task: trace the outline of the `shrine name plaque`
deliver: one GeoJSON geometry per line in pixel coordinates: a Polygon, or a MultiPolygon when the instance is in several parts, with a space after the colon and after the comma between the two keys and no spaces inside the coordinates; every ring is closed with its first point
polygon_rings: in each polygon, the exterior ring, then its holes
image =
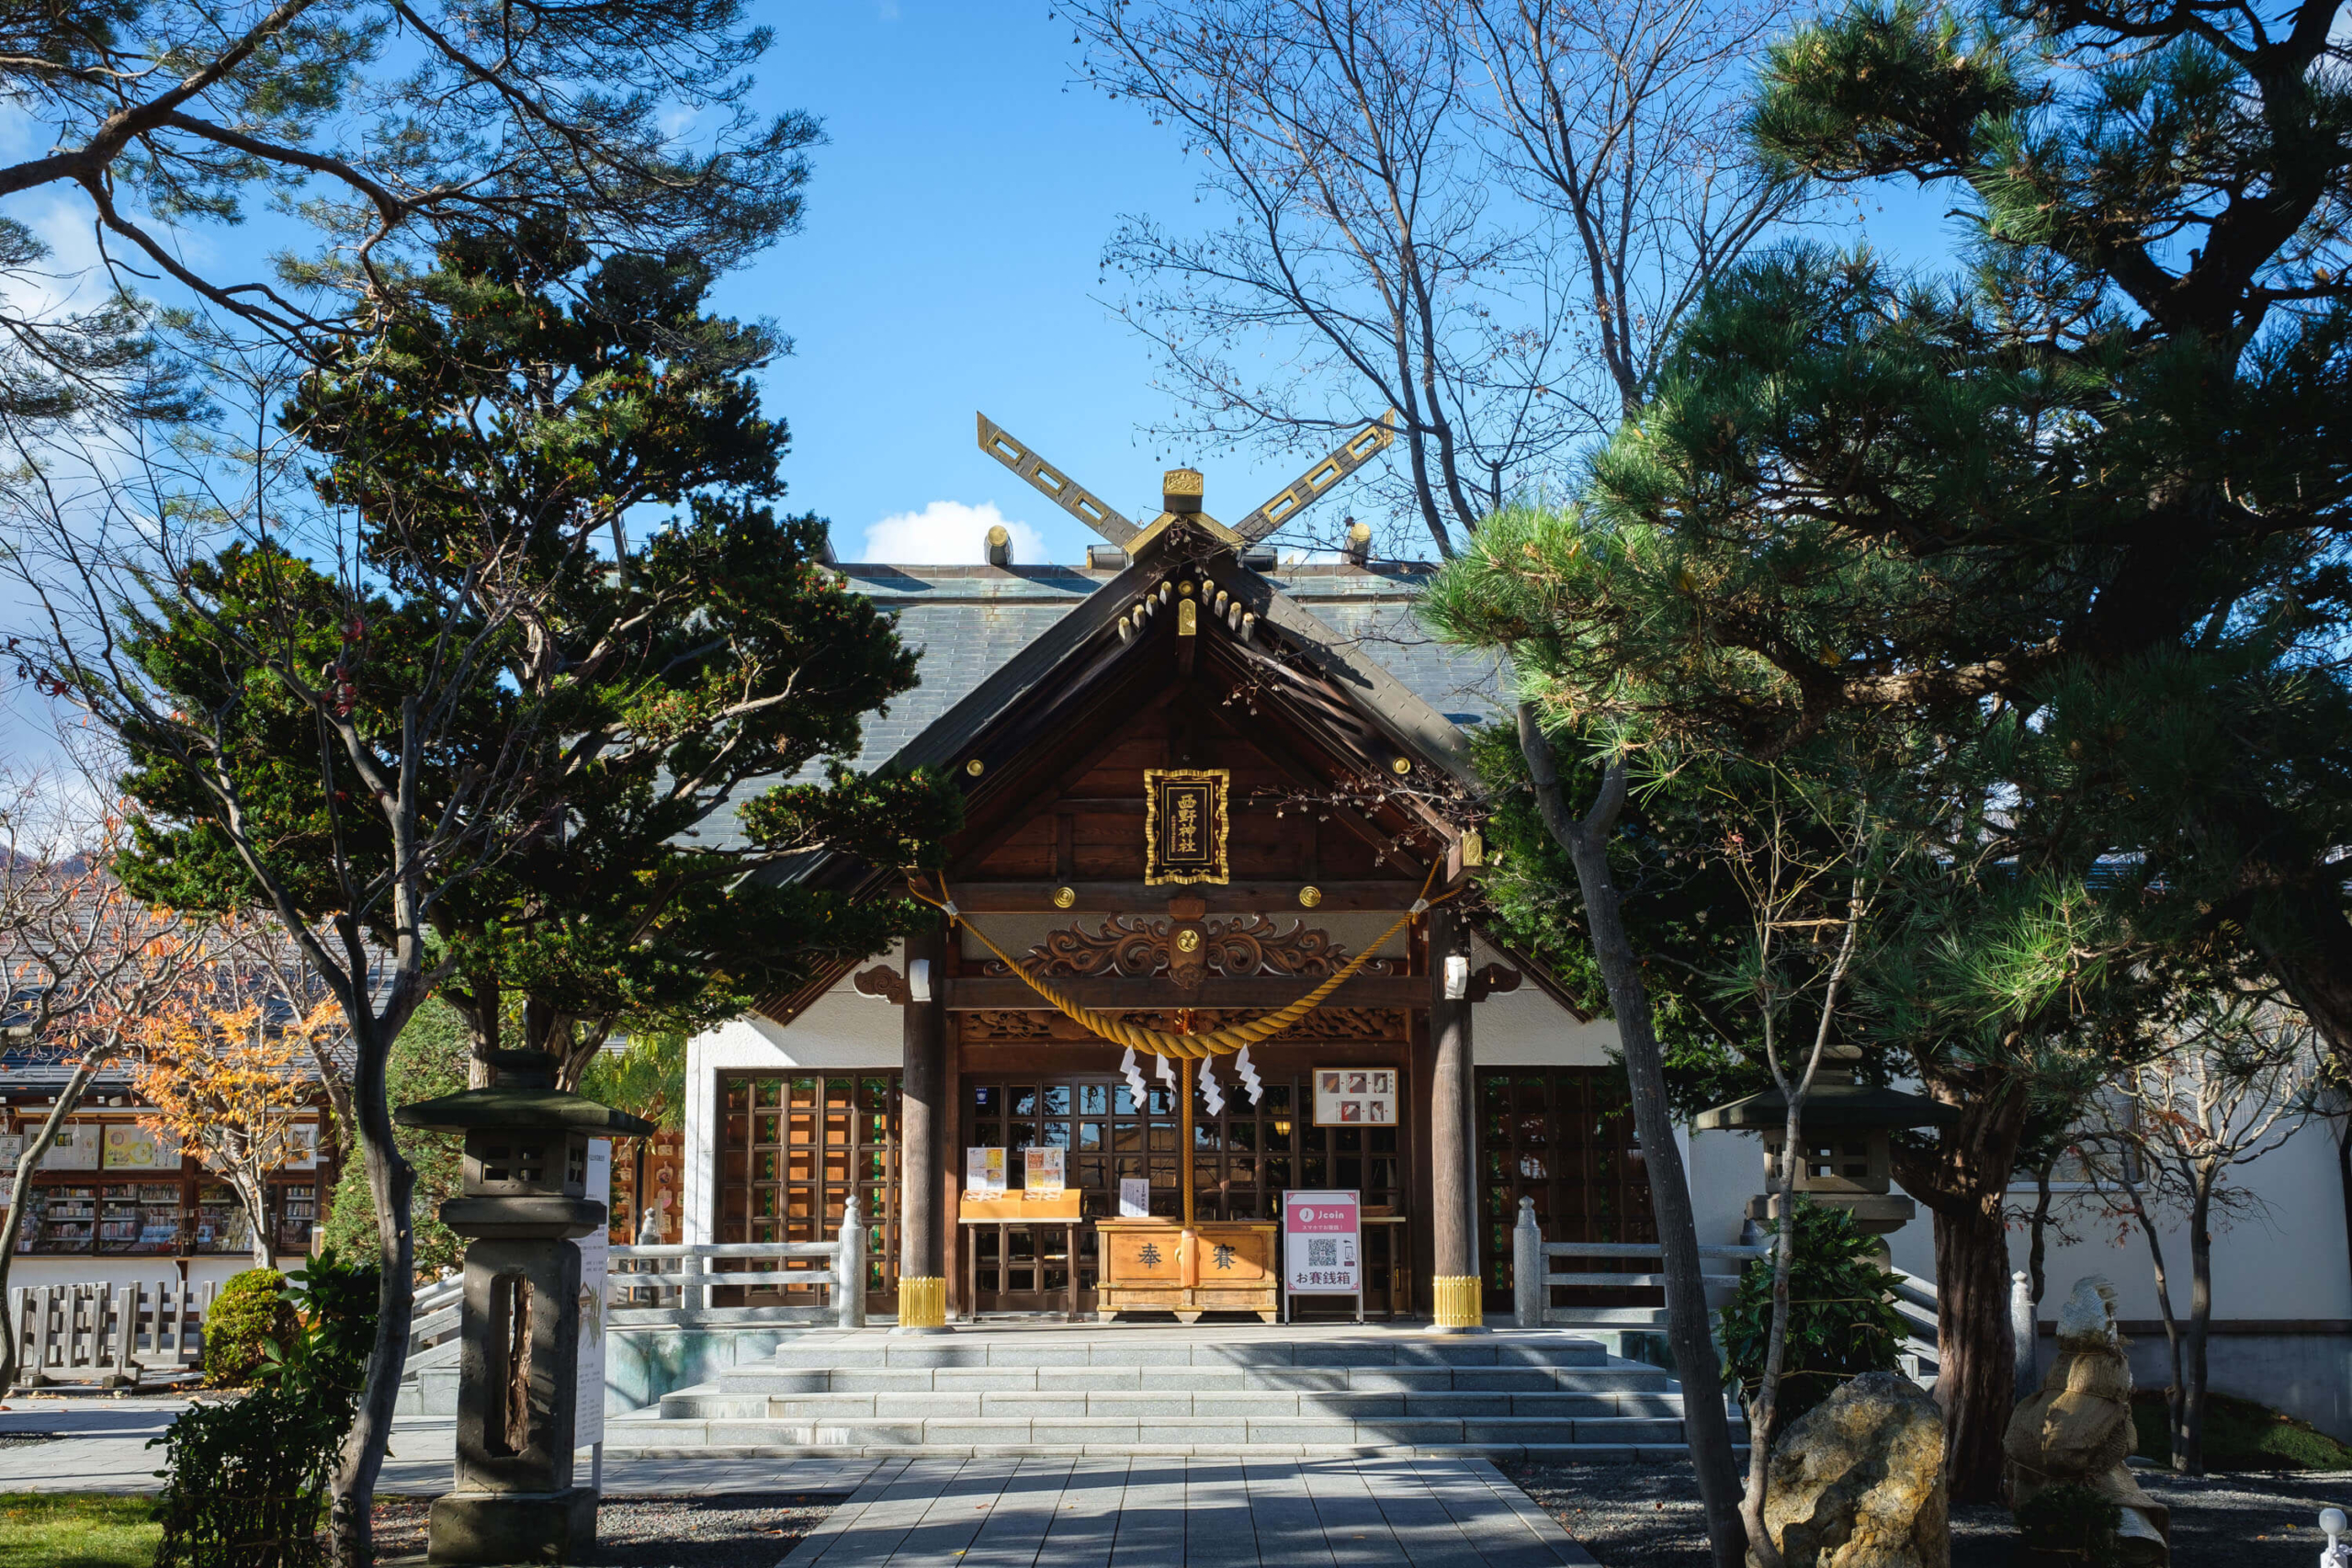
{"type": "Polygon", "coordinates": [[[1276,1225],[1271,1221],[1203,1221],[1187,1229],[1179,1221],[1164,1218],[1095,1221],[1098,1236],[1098,1314],[1105,1322],[1123,1311],[1169,1311],[1188,1324],[1208,1310],[1253,1312],[1269,1323],[1276,1321],[1280,1308],[1278,1274],[1275,1266],[1276,1225]]]}
{"type": "Polygon", "coordinates": [[[1148,886],[1202,883],[1222,885],[1230,881],[1227,852],[1229,771],[1224,770],[1146,770],[1145,773],[1147,859],[1145,882],[1148,886]]]}

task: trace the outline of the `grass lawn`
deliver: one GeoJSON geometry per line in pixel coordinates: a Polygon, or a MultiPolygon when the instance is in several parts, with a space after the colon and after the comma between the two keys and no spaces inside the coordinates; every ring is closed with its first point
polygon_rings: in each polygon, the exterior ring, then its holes
{"type": "Polygon", "coordinates": [[[85,1494],[40,1494],[0,1493],[0,1568],[151,1568],[161,1534],[152,1498],[85,1494]]]}
{"type": "MultiPolygon", "coordinates": [[[[2203,1443],[2207,1468],[2213,1471],[2340,1471],[2352,1469],[2352,1450],[2307,1424],[2252,1401],[2209,1392],[2203,1443]]],[[[2165,1391],[2158,1389],[2134,1392],[2133,1415],[2138,1439],[2135,1453],[2166,1465],[2171,1452],[2165,1391]]]]}

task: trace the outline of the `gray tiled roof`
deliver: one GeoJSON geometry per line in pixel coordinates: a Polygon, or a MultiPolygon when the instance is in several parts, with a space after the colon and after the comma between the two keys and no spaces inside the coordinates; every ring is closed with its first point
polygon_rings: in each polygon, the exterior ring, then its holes
{"type": "MultiPolygon", "coordinates": [[[[844,562],[836,568],[855,588],[895,614],[903,639],[921,652],[921,684],[890,702],[887,713],[866,716],[857,769],[877,768],[1115,574],[1071,567],[907,566],[844,562]]],[[[1342,635],[1347,649],[1383,668],[1455,725],[1485,720],[1501,710],[1504,685],[1492,658],[1438,643],[1412,616],[1410,602],[1429,578],[1429,567],[1385,563],[1367,569],[1346,565],[1296,566],[1264,574],[1272,586],[1342,635]]]]}

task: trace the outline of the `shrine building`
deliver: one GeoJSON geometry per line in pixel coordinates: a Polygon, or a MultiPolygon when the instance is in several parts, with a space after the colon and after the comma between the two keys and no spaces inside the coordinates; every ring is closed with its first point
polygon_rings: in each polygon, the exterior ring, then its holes
{"type": "MultiPolygon", "coordinates": [[[[615,1200],[666,1242],[742,1245],[829,1240],[854,1199],[868,1236],[867,1310],[910,1329],[997,1314],[1270,1313],[1285,1191],[1352,1195],[1363,1297],[1299,1296],[1294,1318],[1356,1312],[1457,1329],[1512,1309],[1512,1226],[1527,1201],[1547,1241],[1624,1248],[1656,1240],[1646,1179],[1607,1020],[1585,1018],[1556,981],[1460,898],[1484,861],[1465,729],[1507,716],[1507,677],[1489,659],[1437,642],[1412,613],[1431,566],[1374,559],[1359,527],[1341,560],[1283,564],[1261,541],[1389,444],[1386,423],[1366,424],[1289,489],[1228,525],[1197,471],[1168,472],[1154,519],[1130,521],[983,416],[979,446],[1102,536],[1082,567],[1018,563],[998,530],[980,566],[831,563],[851,587],[889,609],[920,659],[921,685],[866,720],[859,768],[931,766],[961,784],[967,813],[939,870],[922,874],[816,856],[789,874],[857,897],[921,896],[940,911],[927,930],[879,957],[841,964],[690,1043],[684,1147],[649,1152],[615,1200]]],[[[2213,1376],[2222,1385],[2352,1436],[2352,1275],[2335,1138],[2321,1117],[2247,1171],[2264,1216],[2217,1239],[2213,1376]]],[[[1829,1132],[1810,1135],[1801,1189],[1882,1234],[1917,1296],[1934,1289],[1931,1220],[1887,1181],[1887,1128],[1921,1122],[1918,1100],[1849,1084],[1839,1070],[1815,1090],[1829,1132]]],[[[1677,1128],[1702,1246],[1757,1241],[1765,1143],[1781,1112],[1739,1100],[1677,1128]]],[[[2061,1170],[2049,1278],[2110,1277],[2145,1357],[2164,1348],[2144,1257],[2092,1216],[2098,1193],[2061,1170]]],[[[1611,1253],[1546,1293],[1546,1320],[1623,1329],[1622,1351],[1663,1316],[1639,1256],[1611,1253]]],[[[818,1290],[719,1288],[713,1307],[808,1306],[818,1290]]]]}
{"type": "MultiPolygon", "coordinates": [[[[1545,975],[1455,900],[1482,861],[1464,727],[1498,715],[1504,690],[1493,660],[1438,643],[1411,615],[1428,566],[1352,559],[1282,568],[1259,540],[1388,442],[1387,426],[1370,424],[1293,488],[1230,527],[1209,515],[1199,473],[1170,471],[1156,521],[1128,522],[983,418],[981,446],[1105,536],[1084,568],[1017,564],[1001,538],[979,567],[836,563],[852,586],[890,609],[921,660],[922,683],[866,723],[860,768],[932,766],[963,784],[967,818],[915,892],[955,911],[884,957],[842,966],[691,1044],[683,1186],[685,1242],[821,1241],[854,1194],[869,1224],[869,1309],[911,1325],[992,1312],[1270,1311],[1272,1227],[1287,1189],[1360,1194],[1365,1310],[1467,1325],[1510,1305],[1510,1227],[1529,1196],[1552,1240],[1651,1240],[1648,1191],[1606,1024],[1584,1019],[1545,975]],[[1172,1059],[1148,1048],[1155,1037],[1212,1053],[1172,1059]],[[1097,1026],[1144,1032],[1138,1052],[1097,1026]]],[[[841,860],[797,874],[865,897],[907,894],[905,874],[841,860]]],[[[752,1306],[794,1293],[751,1288],[714,1298],[752,1306]]]]}

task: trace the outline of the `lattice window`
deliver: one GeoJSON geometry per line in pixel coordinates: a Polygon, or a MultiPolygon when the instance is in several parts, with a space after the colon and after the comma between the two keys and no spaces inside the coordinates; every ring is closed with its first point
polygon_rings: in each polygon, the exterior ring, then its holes
{"type": "MultiPolygon", "coordinates": [[[[718,1240],[724,1243],[822,1242],[836,1235],[847,1197],[855,1191],[867,1231],[867,1287],[870,1310],[893,1311],[899,1264],[896,1205],[899,1074],[891,1070],[836,1075],[730,1075],[724,1078],[718,1240]]],[[[715,1292],[715,1304],[813,1304],[821,1299],[820,1286],[737,1289],[715,1292]]],[[[785,1267],[821,1271],[821,1260],[794,1261],[785,1267]]]]}
{"type": "MultiPolygon", "coordinates": [[[[1512,1283],[1512,1235],[1521,1197],[1531,1198],[1547,1242],[1626,1243],[1656,1240],[1648,1186],[1622,1070],[1611,1067],[1484,1069],[1477,1073],[1482,1212],[1487,1230],[1482,1249],[1489,1310],[1510,1310],[1512,1283]]],[[[1610,1271],[1611,1265],[1596,1261],[1576,1271],[1610,1271]]]]}

